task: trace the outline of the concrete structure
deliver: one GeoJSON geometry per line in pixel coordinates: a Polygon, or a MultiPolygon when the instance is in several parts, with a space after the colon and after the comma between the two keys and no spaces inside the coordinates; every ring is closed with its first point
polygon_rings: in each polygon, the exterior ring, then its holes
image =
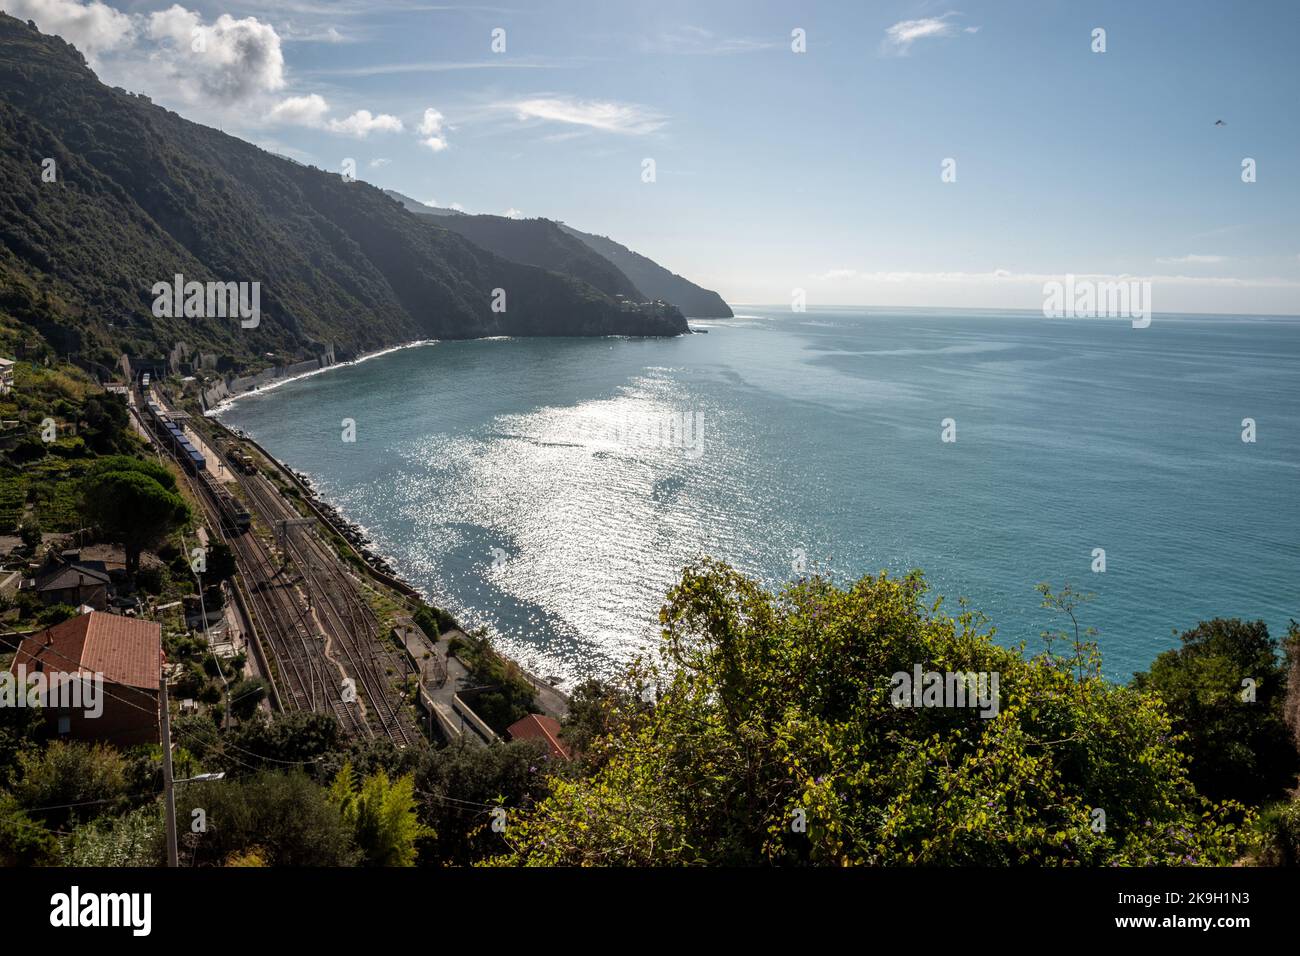
{"type": "Polygon", "coordinates": [[[12,391],[14,384],[14,370],[15,364],[14,360],[6,358],[0,358],[0,394],[7,395],[12,391]]]}

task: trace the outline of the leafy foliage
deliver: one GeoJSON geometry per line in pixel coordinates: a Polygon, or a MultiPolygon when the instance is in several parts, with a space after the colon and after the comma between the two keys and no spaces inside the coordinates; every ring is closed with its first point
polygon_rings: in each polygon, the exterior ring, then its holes
{"type": "Polygon", "coordinates": [[[21,866],[52,865],[58,861],[58,845],[56,837],[25,812],[20,803],[11,795],[0,791],[0,866],[9,867],[21,866]]]}
{"type": "Polygon", "coordinates": [[[551,796],[517,818],[507,834],[513,849],[498,862],[554,864],[739,864],[776,863],[961,865],[1225,863],[1238,856],[1248,815],[1235,805],[1210,806],[1196,794],[1159,698],[1105,682],[1083,659],[1026,655],[994,645],[974,614],[946,617],[929,601],[921,575],[865,577],[846,589],[813,577],[773,595],[724,564],[704,561],[687,568],[662,610],[663,660],[634,668],[625,679],[628,699],[655,698],[653,708],[636,706],[611,721],[616,730],[590,744],[599,753],[593,773],[556,781],[551,796]],[[890,695],[891,676],[915,667],[1000,675],[999,712],[989,720],[970,707],[894,707],[890,695]],[[1105,811],[1105,828],[1096,828],[1095,808],[1105,811]]]}
{"type": "Polygon", "coordinates": [[[549,772],[554,768],[545,747],[537,741],[517,741],[490,747],[478,747],[463,741],[427,754],[416,772],[417,790],[422,803],[421,818],[435,830],[428,856],[445,865],[467,865],[503,850],[502,837],[491,830],[492,811],[500,806],[509,816],[545,797],[549,789],[549,772]]]}
{"type": "Polygon", "coordinates": [[[1232,799],[1254,805],[1277,797],[1296,784],[1297,753],[1282,711],[1288,690],[1288,673],[1279,660],[1277,641],[1270,637],[1265,622],[1213,619],[1181,634],[1182,647],[1159,654],[1149,671],[1135,675],[1133,683],[1138,689],[1159,694],[1167,704],[1175,731],[1187,737],[1183,747],[1191,756],[1190,774],[1199,791],[1213,799],[1232,799]]]}
{"type": "MultiPolygon", "coordinates": [[[[471,698],[474,711],[495,731],[501,734],[513,723],[535,711],[535,689],[516,664],[496,652],[487,636],[470,636],[468,642],[453,643],[452,650],[468,669],[475,686],[471,698]]],[[[470,697],[468,691],[462,691],[462,696],[470,697]]]]}
{"type": "Polygon", "coordinates": [[[433,835],[433,831],[421,824],[417,818],[413,778],[408,775],[391,782],[382,768],[366,778],[359,786],[351,764],[345,764],[335,778],[330,790],[330,799],[339,809],[345,824],[351,827],[366,864],[377,866],[414,866],[417,858],[417,844],[422,838],[433,835]]]}
{"type": "Polygon", "coordinates": [[[163,826],[161,804],[154,802],[117,817],[102,817],[77,829],[63,841],[61,864],[65,866],[108,867],[132,867],[161,865],[164,860],[156,855],[163,826]]]}
{"type": "Polygon", "coordinates": [[[127,796],[127,761],[117,749],[104,744],[89,744],[53,740],[42,750],[20,754],[14,795],[33,818],[53,829],[65,829],[77,821],[90,820],[99,815],[124,809],[127,796]]]}
{"type": "Polygon", "coordinates": [[[88,523],[98,528],[108,539],[124,544],[128,573],[138,570],[141,551],[189,519],[189,507],[176,492],[174,475],[155,462],[123,456],[111,456],[95,461],[81,482],[82,511],[88,523]]]}
{"type": "Polygon", "coordinates": [[[324,790],[301,772],[266,772],[239,779],[185,785],[177,791],[177,820],[191,821],[195,809],[203,811],[207,831],[186,838],[187,852],[193,865],[222,865],[233,855],[246,853],[255,848],[269,866],[337,866],[355,863],[357,855],[350,830],[324,790]]]}

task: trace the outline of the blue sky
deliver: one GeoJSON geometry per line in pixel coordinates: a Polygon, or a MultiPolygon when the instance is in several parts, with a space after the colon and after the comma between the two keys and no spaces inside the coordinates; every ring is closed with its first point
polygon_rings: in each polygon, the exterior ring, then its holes
{"type": "Polygon", "coordinates": [[[146,93],[179,113],[326,169],[355,158],[360,178],[426,200],[479,212],[551,217],[613,237],[736,302],[780,303],[805,288],[810,308],[831,303],[1039,308],[1045,278],[1076,275],[1152,277],[1155,310],[1300,313],[1300,65],[1300,5],[1292,2],[825,2],[547,2],[489,6],[389,2],[81,2],[77,0],[0,0],[0,7],[78,43],[104,80],[146,93]],[[1257,163],[1257,182],[1242,183],[1240,165],[1247,156],[1257,163]],[[790,49],[795,28],[806,31],[806,53],[790,49]],[[1106,30],[1106,53],[1091,50],[1096,27],[1106,30]],[[956,182],[941,181],[941,165],[955,159],[956,182]],[[490,49],[496,28],[505,30],[505,52],[490,49]],[[655,182],[641,181],[646,158],[655,160],[655,182]],[[200,53],[190,49],[196,28],[206,41],[200,53]]]}

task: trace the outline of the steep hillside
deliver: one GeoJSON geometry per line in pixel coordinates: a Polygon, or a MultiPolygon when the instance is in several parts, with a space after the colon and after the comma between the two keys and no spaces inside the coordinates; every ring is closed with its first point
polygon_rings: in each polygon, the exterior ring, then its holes
{"type": "Polygon", "coordinates": [[[461,210],[449,208],[433,206],[420,202],[393,189],[383,189],[384,193],[398,202],[409,211],[427,215],[448,216],[464,216],[469,215],[461,210]]]}
{"type": "Polygon", "coordinates": [[[574,237],[580,240],[613,264],[649,299],[659,299],[672,304],[688,316],[699,317],[730,318],[734,313],[717,292],[705,289],[666,269],[647,257],[633,251],[609,238],[585,233],[562,224],[561,228],[574,237]]]}
{"type": "Polygon", "coordinates": [[[633,301],[647,299],[618,268],[579,239],[567,233],[556,223],[545,219],[517,219],[488,215],[466,215],[458,211],[429,207],[390,190],[386,193],[401,202],[409,210],[437,218],[440,225],[458,233],[482,248],[513,261],[533,265],[580,279],[610,296],[622,296],[633,301]]]}
{"type": "Polygon", "coordinates": [[[279,358],[312,354],[320,344],[333,343],[342,356],[419,337],[458,338],[497,335],[676,334],[687,330],[681,315],[628,312],[596,288],[575,279],[493,255],[428,217],[409,214],[376,188],[293,162],[100,83],[73,47],[9,16],[0,15],[0,265],[0,309],[38,328],[57,349],[108,362],[117,351],[157,356],[179,340],[225,356],[235,366],[263,363],[267,352],[279,358]],[[186,280],[260,283],[261,324],[248,330],[229,318],[156,318],[153,286],[180,273],[186,280]],[[494,289],[506,290],[505,312],[491,311],[494,289]],[[53,159],[58,181],[42,181],[44,160],[53,159]]]}

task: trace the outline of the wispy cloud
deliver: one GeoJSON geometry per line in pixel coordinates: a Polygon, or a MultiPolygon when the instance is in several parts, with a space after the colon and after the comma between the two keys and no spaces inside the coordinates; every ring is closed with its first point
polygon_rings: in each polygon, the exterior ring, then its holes
{"type": "Polygon", "coordinates": [[[915,42],[925,39],[954,36],[959,32],[973,34],[979,31],[978,25],[961,29],[950,19],[961,15],[953,10],[940,16],[900,21],[887,28],[885,32],[885,39],[882,46],[885,52],[902,56],[907,54],[915,42]]]}
{"type": "Polygon", "coordinates": [[[1217,227],[1209,230],[1191,234],[1187,238],[1194,240],[1204,239],[1236,233],[1248,228],[1247,224],[1241,223],[1217,227]]]}
{"type": "Polygon", "coordinates": [[[1215,264],[1227,261],[1229,257],[1221,255],[1188,254],[1180,257],[1158,257],[1155,262],[1162,264],[1215,264]]]}
{"type": "Polygon", "coordinates": [[[303,76],[348,76],[359,77],[416,73],[433,73],[476,70],[529,70],[558,68],[565,65],[541,61],[508,60],[499,57],[493,60],[460,62],[444,61],[421,61],[401,63],[384,63],[350,67],[319,69],[300,71],[303,76]]]}
{"type": "Polygon", "coordinates": [[[522,121],[537,121],[561,123],[622,134],[645,135],[662,128],[668,119],[658,111],[636,104],[599,100],[584,100],[566,96],[550,95],[539,95],[532,97],[497,104],[498,108],[509,109],[522,121]]]}
{"type": "Polygon", "coordinates": [[[654,37],[644,39],[641,44],[642,51],[650,53],[696,55],[716,55],[720,56],[753,53],[783,47],[786,41],[775,39],[720,35],[703,28],[688,25],[667,30],[654,37]]]}
{"type": "Polygon", "coordinates": [[[355,38],[350,36],[346,36],[334,26],[328,26],[321,29],[299,29],[291,23],[284,26],[280,34],[282,42],[319,43],[334,44],[354,42],[355,38]]]}

